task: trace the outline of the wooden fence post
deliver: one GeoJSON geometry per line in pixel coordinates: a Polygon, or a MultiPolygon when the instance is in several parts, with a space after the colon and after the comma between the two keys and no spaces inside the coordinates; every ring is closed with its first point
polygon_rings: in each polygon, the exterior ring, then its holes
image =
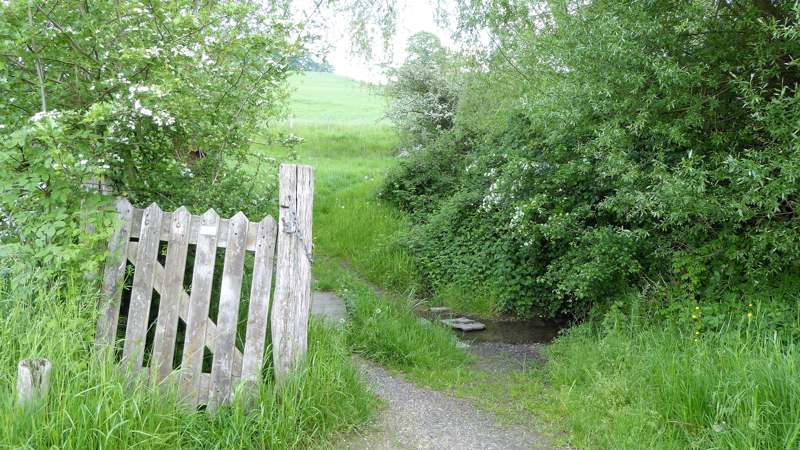
{"type": "Polygon", "coordinates": [[[277,269],[271,323],[273,363],[276,380],[281,381],[294,368],[304,360],[307,347],[307,336],[311,294],[312,211],[313,205],[314,172],[312,167],[301,165],[281,165],[279,179],[279,207],[278,234],[276,263],[277,269]]]}
{"type": "Polygon", "coordinates": [[[18,366],[17,383],[17,404],[21,407],[26,407],[33,406],[46,398],[49,388],[49,382],[52,365],[47,359],[27,359],[19,362],[18,366]]]}

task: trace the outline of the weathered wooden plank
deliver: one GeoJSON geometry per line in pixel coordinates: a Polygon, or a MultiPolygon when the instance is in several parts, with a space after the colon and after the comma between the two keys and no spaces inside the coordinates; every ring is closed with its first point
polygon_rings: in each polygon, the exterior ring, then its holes
{"type": "Polygon", "coordinates": [[[158,384],[170,375],[175,349],[175,344],[179,314],[179,306],[184,293],[183,282],[188,249],[188,237],[192,216],[185,207],[181,207],[172,214],[170,237],[168,243],[164,272],[164,277],[162,289],[158,289],[160,296],[160,302],[153,348],[152,367],[156,376],[155,380],[158,384]]]}
{"type": "MultiPolygon", "coordinates": [[[[130,233],[130,237],[136,239],[140,238],[141,228],[139,224],[144,210],[134,208],[131,228],[130,233]]],[[[192,216],[192,224],[189,233],[189,245],[195,245],[198,243],[199,230],[201,226],[201,216],[192,216]]],[[[228,219],[220,219],[219,234],[217,245],[220,248],[227,248],[227,235],[228,219]]],[[[256,236],[257,230],[252,226],[248,231],[246,250],[251,251],[255,251],[256,247],[256,236]]],[[[161,229],[161,240],[168,241],[170,234],[170,223],[165,216],[161,229]]]]}
{"type": "MultiPolygon", "coordinates": [[[[208,404],[209,399],[210,389],[212,383],[211,378],[212,380],[211,374],[207,373],[202,373],[200,376],[200,381],[198,389],[199,394],[197,402],[198,405],[208,404]]],[[[232,386],[238,386],[241,380],[238,376],[234,375],[232,378],[232,386]]]]}
{"type": "MultiPolygon", "coordinates": [[[[205,341],[205,346],[212,352],[216,339],[216,325],[209,317],[206,322],[205,341]]],[[[178,306],[179,317],[188,323],[190,296],[184,290],[179,295],[180,299],[178,306]]],[[[154,289],[162,295],[165,289],[164,282],[166,276],[164,268],[160,264],[156,264],[154,276],[154,289]]],[[[237,348],[233,355],[233,366],[234,374],[241,373],[243,355],[237,348]]],[[[130,261],[135,264],[138,247],[138,242],[130,242],[128,245],[128,256],[130,261]]]]}
{"type": "Polygon", "coordinates": [[[302,237],[298,251],[302,253],[299,257],[298,272],[298,291],[299,295],[297,311],[298,315],[295,319],[296,342],[298,346],[298,358],[304,359],[307,349],[308,325],[312,298],[311,289],[311,281],[312,277],[311,270],[313,246],[312,233],[313,198],[314,192],[314,172],[311,166],[297,166],[297,219],[299,226],[298,232],[302,237]]]}
{"type": "Polygon", "coordinates": [[[118,224],[109,242],[108,249],[109,253],[105,264],[99,308],[99,315],[96,333],[96,343],[100,346],[113,346],[119,321],[120,304],[124,281],[127,258],[127,243],[129,239],[133,212],[133,208],[126,198],[118,198],[115,204],[118,224]]]}
{"type": "MultiPolygon", "coordinates": [[[[276,234],[276,225],[274,219],[267,217],[256,226],[250,226],[257,229],[257,238],[248,314],[248,318],[241,376],[243,382],[250,384],[256,384],[260,378],[266,341],[266,332],[270,301],[276,234]]],[[[239,375],[234,370],[234,376],[239,375]]]]}
{"type": "Polygon", "coordinates": [[[140,238],[136,269],[134,275],[123,352],[123,363],[131,366],[135,369],[142,367],[149,311],[152,297],[154,266],[157,262],[162,212],[156,203],[152,203],[144,212],[141,223],[142,234],[140,238]]]}
{"type": "Polygon", "coordinates": [[[211,376],[211,386],[207,408],[213,411],[230,400],[232,392],[233,359],[238,321],[238,316],[244,270],[245,255],[246,251],[245,247],[249,222],[247,217],[240,212],[230,219],[228,230],[228,246],[226,251],[220,293],[219,309],[217,317],[217,332],[211,376]]]}
{"type": "Polygon", "coordinates": [[[273,302],[271,322],[273,361],[277,381],[285,377],[289,371],[304,360],[307,343],[307,329],[310,301],[311,220],[313,201],[313,170],[310,166],[282,165],[280,169],[280,179],[278,235],[276,265],[276,283],[273,302]]]}
{"type": "Polygon", "coordinates": [[[181,376],[180,389],[181,393],[191,405],[198,405],[200,376],[202,372],[203,352],[206,340],[206,331],[209,320],[209,311],[217,244],[218,229],[220,218],[214,210],[210,209],[201,218],[193,272],[192,287],[189,303],[186,322],[186,331],[181,368],[181,376]]]}

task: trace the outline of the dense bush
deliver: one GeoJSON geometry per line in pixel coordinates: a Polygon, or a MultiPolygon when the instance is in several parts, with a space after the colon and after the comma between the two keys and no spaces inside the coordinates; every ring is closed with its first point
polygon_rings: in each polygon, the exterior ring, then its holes
{"type": "MultiPolygon", "coordinates": [[[[736,299],[737,289],[762,285],[781,272],[797,270],[800,254],[800,219],[797,215],[800,115],[796,92],[800,69],[792,56],[800,53],[797,24],[800,8],[795,2],[744,1],[720,2],[647,1],[621,2],[600,0],[588,2],[553,1],[533,19],[534,9],[510,10],[490,1],[479,12],[499,43],[488,56],[489,70],[473,70],[471,87],[490,85],[492,81],[515,79],[516,87],[503,89],[510,97],[492,104],[495,127],[485,127],[469,142],[465,165],[450,164],[452,146],[430,143],[389,177],[385,195],[407,206],[438,198],[430,214],[420,217],[411,241],[431,285],[459,284],[497,299],[500,306],[523,313],[581,314],[631,289],[654,283],[668,285],[683,299],[718,299],[723,291],[736,299]],[[455,181],[436,185],[416,182],[435,177],[445,164],[455,181]]],[[[460,108],[453,130],[435,138],[443,142],[481,122],[472,116],[485,113],[473,102],[460,108]]],[[[461,98],[481,98],[481,94],[465,94],[461,98]]]]}
{"type": "MultiPolygon", "coordinates": [[[[458,184],[459,176],[464,172],[466,152],[464,146],[454,139],[446,139],[442,138],[429,146],[421,148],[408,157],[400,159],[399,164],[400,168],[389,173],[382,189],[381,196],[386,200],[395,204],[405,211],[416,216],[427,214],[433,211],[443,194],[454,191],[458,184]]],[[[447,134],[449,138],[453,134],[447,134]]]]}

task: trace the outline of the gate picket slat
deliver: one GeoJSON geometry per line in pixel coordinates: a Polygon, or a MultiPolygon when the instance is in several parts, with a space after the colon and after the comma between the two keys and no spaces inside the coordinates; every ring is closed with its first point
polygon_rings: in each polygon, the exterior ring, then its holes
{"type": "Polygon", "coordinates": [[[186,324],[186,331],[181,368],[181,376],[180,389],[181,393],[191,405],[196,405],[199,398],[198,390],[202,371],[203,355],[206,339],[206,325],[209,321],[209,311],[217,246],[218,228],[220,219],[215,210],[211,209],[202,215],[193,270],[192,287],[189,302],[186,324]]]}
{"type": "Polygon", "coordinates": [[[157,261],[159,248],[162,213],[157,204],[153,203],[143,211],[141,226],[141,234],[137,259],[137,265],[133,280],[123,353],[123,364],[130,364],[135,370],[142,367],[150,306],[152,298],[154,266],[157,261]]]}
{"type": "MultiPolygon", "coordinates": [[[[258,224],[256,238],[256,246],[247,325],[243,361],[241,371],[241,378],[244,383],[256,384],[259,380],[263,362],[268,314],[269,312],[276,233],[276,225],[274,219],[268,216],[258,224]]],[[[239,375],[234,369],[234,376],[239,375]]]]}
{"type": "Polygon", "coordinates": [[[119,321],[120,306],[127,260],[127,244],[129,239],[134,209],[127,199],[121,197],[116,200],[115,206],[119,223],[110,240],[108,248],[109,254],[105,265],[101,293],[100,315],[97,326],[96,337],[96,342],[99,346],[106,345],[113,345],[119,321]]]}
{"type": "Polygon", "coordinates": [[[290,270],[294,263],[295,256],[291,250],[292,246],[296,244],[296,236],[287,233],[287,215],[296,209],[296,166],[281,166],[279,180],[279,209],[275,283],[271,319],[271,325],[273,364],[276,378],[281,379],[291,365],[292,344],[290,335],[291,329],[290,324],[293,320],[293,309],[295,305],[290,304],[290,299],[294,297],[293,289],[295,272],[290,270]]]}
{"type": "Polygon", "coordinates": [[[223,404],[227,403],[231,396],[233,369],[233,354],[236,349],[235,344],[238,321],[238,316],[244,269],[247,233],[249,222],[246,216],[240,212],[229,220],[227,239],[228,245],[226,251],[220,293],[219,309],[217,317],[217,331],[211,375],[211,385],[209,394],[208,409],[213,411],[223,404]]]}
{"type": "MultiPolygon", "coordinates": [[[[178,311],[179,317],[188,323],[190,299],[189,294],[182,290],[179,295],[180,299],[178,306],[178,311]]],[[[214,348],[216,337],[216,325],[209,317],[206,322],[205,341],[205,346],[211,350],[214,348]]],[[[154,275],[154,289],[162,295],[165,289],[164,282],[166,276],[164,269],[160,264],[156,264],[154,275]]],[[[233,372],[236,374],[241,372],[243,355],[237,348],[233,355],[233,372]]],[[[135,266],[138,247],[138,242],[130,242],[128,245],[128,258],[135,266]]]]}
{"type": "Polygon", "coordinates": [[[156,372],[156,382],[160,383],[169,375],[172,369],[179,313],[179,306],[184,292],[183,283],[188,247],[190,226],[192,217],[186,207],[181,207],[172,214],[166,260],[165,262],[162,289],[157,289],[161,295],[153,349],[152,366],[156,372]]]}

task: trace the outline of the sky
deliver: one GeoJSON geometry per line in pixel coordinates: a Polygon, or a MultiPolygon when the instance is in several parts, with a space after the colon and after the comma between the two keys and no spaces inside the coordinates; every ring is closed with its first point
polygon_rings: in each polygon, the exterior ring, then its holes
{"type": "MultiPolygon", "coordinates": [[[[394,66],[400,65],[405,58],[405,48],[408,38],[419,31],[426,31],[437,35],[445,46],[452,46],[451,32],[437,24],[435,18],[435,4],[429,0],[396,0],[397,12],[397,27],[390,43],[390,51],[384,51],[381,42],[374,42],[372,60],[353,54],[347,18],[344,14],[324,13],[324,19],[317,30],[322,38],[320,42],[328,46],[327,60],[333,65],[335,73],[358,80],[376,83],[385,81],[383,64],[394,66]]],[[[308,6],[311,3],[302,1],[298,3],[308,6]]]]}

